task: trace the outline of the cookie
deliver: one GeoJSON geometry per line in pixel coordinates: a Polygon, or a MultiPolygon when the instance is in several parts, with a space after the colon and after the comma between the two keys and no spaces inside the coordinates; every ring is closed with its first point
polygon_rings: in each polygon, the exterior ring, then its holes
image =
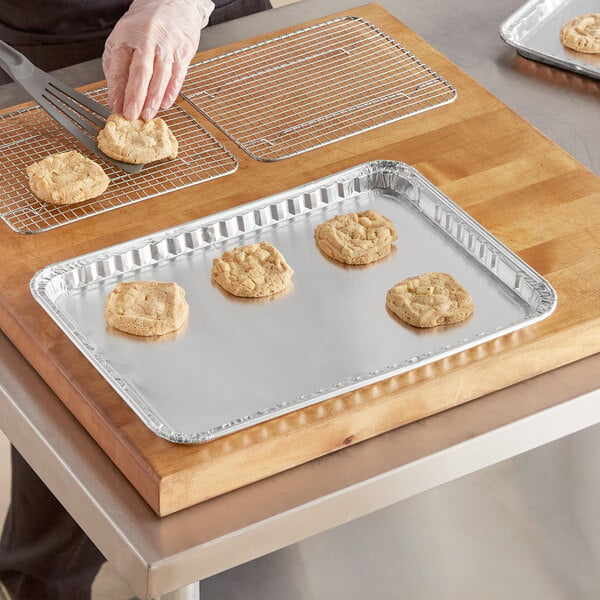
{"type": "Polygon", "coordinates": [[[560,30],[561,41],[564,46],[582,53],[600,53],[600,13],[592,13],[573,18],[565,23],[560,30]]]}
{"type": "Polygon", "coordinates": [[[58,205],[65,205],[79,203],[100,196],[108,187],[110,180],[100,165],[85,157],[76,150],[52,155],[45,158],[28,166],[26,170],[29,180],[29,185],[34,194],[42,201],[58,205]]]}
{"type": "Polygon", "coordinates": [[[256,298],[273,295],[286,289],[290,283],[294,271],[286,262],[282,254],[273,246],[265,242],[236,248],[226,252],[221,257],[213,259],[212,277],[224,290],[235,296],[256,298]]]}
{"type": "Polygon", "coordinates": [[[326,255],[339,262],[350,265],[365,265],[379,260],[389,255],[392,249],[392,244],[398,237],[393,225],[389,220],[372,209],[365,212],[339,215],[318,226],[315,231],[315,239],[318,246],[326,255]]]}
{"type": "Polygon", "coordinates": [[[138,336],[157,336],[172,332],[180,328],[188,317],[189,307],[185,299],[185,291],[175,283],[152,281],[120,282],[108,296],[105,303],[105,320],[108,325],[121,331],[138,336]]]}
{"type": "Polygon", "coordinates": [[[175,137],[164,120],[157,118],[146,121],[140,119],[132,121],[127,120],[122,114],[113,114],[107,119],[105,127],[99,133],[97,139],[99,149],[110,157],[124,162],[136,164],[145,164],[165,159],[175,159],[178,151],[178,143],[175,137]]]}
{"type": "Polygon", "coordinates": [[[457,323],[465,320],[471,315],[474,309],[474,305],[471,297],[467,291],[449,275],[436,272],[431,272],[408,278],[398,283],[387,292],[386,303],[388,309],[404,321],[416,327],[425,328],[457,323]]]}

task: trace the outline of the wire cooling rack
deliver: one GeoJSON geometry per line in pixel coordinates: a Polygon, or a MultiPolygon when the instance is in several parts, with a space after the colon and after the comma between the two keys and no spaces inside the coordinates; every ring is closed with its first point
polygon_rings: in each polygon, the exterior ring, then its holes
{"type": "Polygon", "coordinates": [[[363,19],[355,17],[343,17],[300,30],[193,65],[189,70],[182,94],[220,129],[253,158],[265,161],[279,160],[448,103],[456,98],[456,90],[436,73],[391,38],[363,19]]]}
{"type": "MultiPolygon", "coordinates": [[[[131,176],[87,150],[43,110],[36,106],[0,116],[0,216],[15,231],[22,233],[33,233],[45,231],[94,215],[184,187],[213,179],[234,172],[238,165],[233,155],[226,149],[187,112],[176,105],[161,114],[180,143],[177,159],[148,165],[138,174],[131,176]],[[30,190],[26,170],[28,165],[51,154],[68,151],[74,149],[102,165],[111,181],[105,193],[94,199],[75,205],[58,206],[40,201],[30,190]]],[[[98,102],[107,104],[106,87],[89,93],[98,102]]]]}

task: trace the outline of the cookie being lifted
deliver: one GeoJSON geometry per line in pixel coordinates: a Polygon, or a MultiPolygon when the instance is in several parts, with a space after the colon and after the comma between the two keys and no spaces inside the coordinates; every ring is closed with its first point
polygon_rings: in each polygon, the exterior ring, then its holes
{"type": "Polygon", "coordinates": [[[105,320],[108,325],[121,331],[138,336],[159,336],[175,331],[183,325],[189,315],[189,307],[185,299],[185,292],[177,283],[153,281],[139,281],[135,282],[120,282],[108,296],[105,303],[105,320]]]}
{"type": "Polygon", "coordinates": [[[416,327],[425,328],[458,323],[468,318],[474,310],[474,305],[470,295],[451,275],[435,272],[431,272],[408,278],[398,283],[387,292],[386,303],[388,309],[404,321],[416,327]]]}
{"type": "Polygon", "coordinates": [[[28,166],[26,170],[29,178],[29,185],[34,194],[42,201],[58,205],[76,204],[96,197],[104,193],[110,182],[109,178],[100,165],[74,150],[67,152],[51,155],[28,166]]]}
{"type": "Polygon", "coordinates": [[[285,290],[289,285],[294,271],[286,262],[282,254],[273,246],[265,241],[236,248],[226,252],[221,257],[213,259],[212,277],[224,290],[235,296],[256,298],[269,296],[285,290]]]}
{"type": "Polygon", "coordinates": [[[156,118],[145,121],[141,119],[130,121],[121,114],[117,113],[109,116],[104,127],[99,133],[97,139],[99,149],[110,157],[124,162],[136,164],[145,164],[165,159],[175,159],[178,152],[178,143],[175,137],[164,120],[156,118]]]}
{"type": "Polygon", "coordinates": [[[562,44],[569,48],[582,53],[589,53],[593,54],[600,53],[600,13],[592,13],[573,18],[565,23],[562,27],[560,33],[562,44]]]}
{"type": "Polygon", "coordinates": [[[350,265],[363,265],[372,263],[388,256],[391,252],[393,242],[398,238],[397,233],[391,221],[374,210],[369,210],[365,212],[339,215],[320,225],[315,230],[315,239],[318,246],[326,255],[339,262],[350,265]]]}

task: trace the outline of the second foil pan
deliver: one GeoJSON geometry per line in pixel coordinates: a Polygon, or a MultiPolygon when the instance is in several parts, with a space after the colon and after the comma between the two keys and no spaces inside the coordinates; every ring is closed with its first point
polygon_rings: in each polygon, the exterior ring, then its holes
{"type": "Polygon", "coordinates": [[[291,190],[162,232],[48,266],[33,277],[31,287],[34,297],[151,430],[174,443],[200,443],[435,361],[539,321],[553,312],[557,300],[553,287],[415,170],[398,162],[376,160],[291,190]],[[191,309],[188,323],[174,335],[147,341],[108,329],[104,320],[104,300],[118,282],[146,279],[176,282],[184,288],[191,309]],[[386,310],[386,290],[404,278],[430,271],[450,273],[470,292],[475,304],[474,314],[462,324],[422,330],[403,324],[386,310]],[[292,288],[282,295],[259,301],[231,297],[211,281],[212,260],[228,249],[265,240],[280,250],[295,271],[292,288]],[[392,220],[399,236],[391,257],[366,267],[346,267],[323,256],[314,242],[314,227],[336,215],[373,209],[392,220]]]}
{"type": "Polygon", "coordinates": [[[508,18],[500,27],[500,35],[507,43],[515,48],[517,52],[527,58],[596,78],[600,78],[600,54],[588,54],[575,51],[563,46],[560,39],[560,28],[572,18],[600,11],[598,0],[530,0],[508,18]]]}

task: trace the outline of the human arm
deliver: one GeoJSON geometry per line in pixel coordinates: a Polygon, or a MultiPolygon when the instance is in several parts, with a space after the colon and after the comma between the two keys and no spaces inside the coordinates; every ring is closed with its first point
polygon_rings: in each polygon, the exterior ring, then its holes
{"type": "Polygon", "coordinates": [[[107,82],[110,108],[114,112],[119,112],[131,120],[138,118],[149,119],[154,117],[160,108],[167,108],[173,104],[182,85],[189,63],[197,50],[201,30],[207,23],[214,6],[210,0],[134,0],[129,9],[117,23],[106,42],[102,63],[107,82]]]}

